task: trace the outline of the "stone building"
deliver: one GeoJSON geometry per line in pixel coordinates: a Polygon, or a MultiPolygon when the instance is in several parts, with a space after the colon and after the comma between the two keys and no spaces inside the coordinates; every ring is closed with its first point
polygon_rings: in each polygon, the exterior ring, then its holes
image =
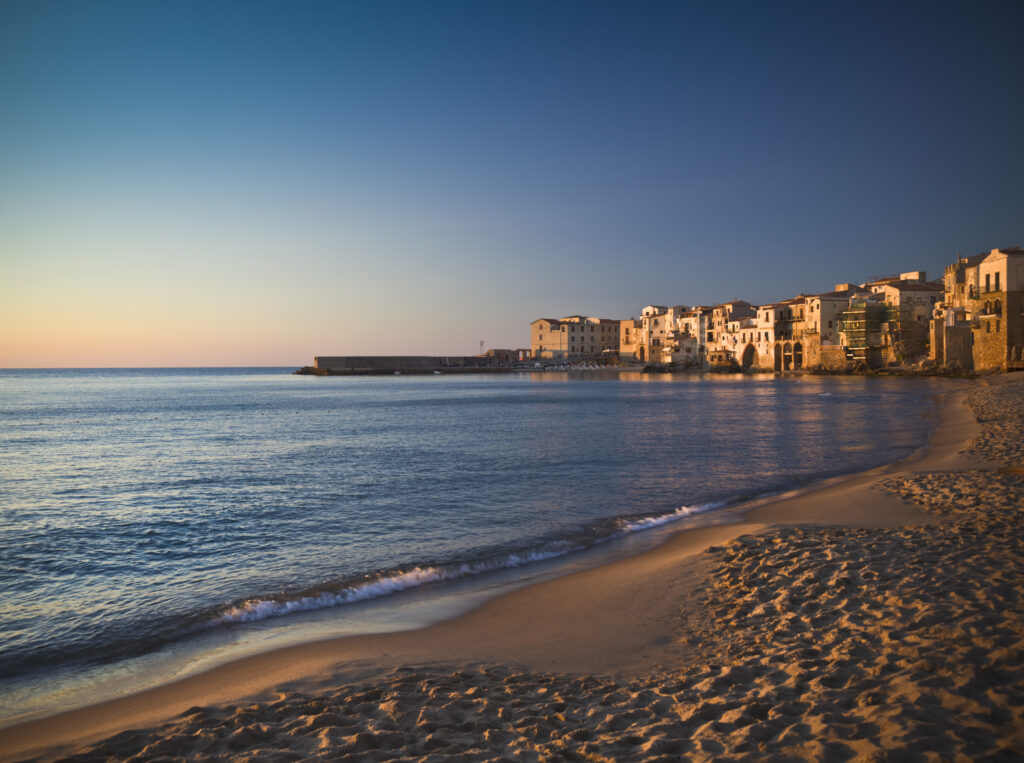
{"type": "Polygon", "coordinates": [[[1018,247],[993,250],[966,258],[962,257],[946,268],[944,275],[944,301],[936,307],[930,329],[931,339],[930,356],[937,365],[979,371],[1024,369],[1024,250],[1018,247]]]}

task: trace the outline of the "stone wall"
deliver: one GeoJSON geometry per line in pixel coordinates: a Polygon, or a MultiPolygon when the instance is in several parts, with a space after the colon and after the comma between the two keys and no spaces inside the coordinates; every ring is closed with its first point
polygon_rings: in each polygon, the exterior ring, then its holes
{"type": "Polygon", "coordinates": [[[986,316],[980,319],[980,325],[973,330],[974,338],[972,351],[974,369],[979,371],[1005,368],[1007,341],[1006,322],[1001,318],[986,316]]]}
{"type": "Polygon", "coordinates": [[[938,318],[930,321],[929,326],[929,359],[937,366],[945,366],[945,349],[944,342],[945,330],[944,319],[938,318]]]}
{"type": "Polygon", "coordinates": [[[446,368],[479,368],[493,365],[489,359],[481,356],[317,356],[314,361],[314,368],[334,372],[374,372],[403,371],[423,371],[442,370],[446,368]]]}
{"type": "Polygon", "coordinates": [[[970,326],[966,325],[948,326],[943,326],[943,348],[944,366],[948,368],[957,368],[967,371],[974,370],[974,358],[973,353],[974,335],[970,326]]]}
{"type": "Polygon", "coordinates": [[[842,371],[847,369],[848,364],[845,351],[842,347],[836,346],[825,346],[820,348],[818,355],[818,361],[816,365],[819,369],[830,371],[842,371]]]}

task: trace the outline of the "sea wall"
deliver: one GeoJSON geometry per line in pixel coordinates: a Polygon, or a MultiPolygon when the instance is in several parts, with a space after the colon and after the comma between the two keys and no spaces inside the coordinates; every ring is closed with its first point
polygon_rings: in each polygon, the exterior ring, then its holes
{"type": "Polygon", "coordinates": [[[817,366],[824,370],[831,371],[843,371],[847,369],[849,365],[843,348],[830,346],[820,348],[817,366]]]}
{"type": "Polygon", "coordinates": [[[316,356],[313,369],[318,372],[330,374],[345,374],[428,373],[435,371],[445,372],[502,370],[495,359],[483,356],[316,356]]]}

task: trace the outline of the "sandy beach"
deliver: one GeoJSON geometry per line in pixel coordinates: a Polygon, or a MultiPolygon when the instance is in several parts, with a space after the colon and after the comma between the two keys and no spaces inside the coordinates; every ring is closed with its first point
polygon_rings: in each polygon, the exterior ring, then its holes
{"type": "Polygon", "coordinates": [[[0,759],[245,759],[427,760],[576,759],[619,761],[734,758],[1021,759],[1024,748],[1024,374],[988,377],[942,397],[937,428],[926,450],[902,462],[796,494],[750,505],[741,523],[682,532],[651,552],[507,593],[456,619],[416,631],[330,640],[249,657],[150,691],[0,730],[0,759]]]}

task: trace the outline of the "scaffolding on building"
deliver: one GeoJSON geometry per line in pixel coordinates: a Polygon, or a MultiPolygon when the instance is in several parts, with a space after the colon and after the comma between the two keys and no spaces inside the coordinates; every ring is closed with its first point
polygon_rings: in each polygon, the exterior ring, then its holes
{"type": "Polygon", "coordinates": [[[839,315],[839,332],[845,336],[846,360],[871,366],[887,360],[901,361],[924,352],[926,340],[926,327],[916,320],[912,308],[890,305],[865,299],[851,301],[850,308],[839,315]]]}

